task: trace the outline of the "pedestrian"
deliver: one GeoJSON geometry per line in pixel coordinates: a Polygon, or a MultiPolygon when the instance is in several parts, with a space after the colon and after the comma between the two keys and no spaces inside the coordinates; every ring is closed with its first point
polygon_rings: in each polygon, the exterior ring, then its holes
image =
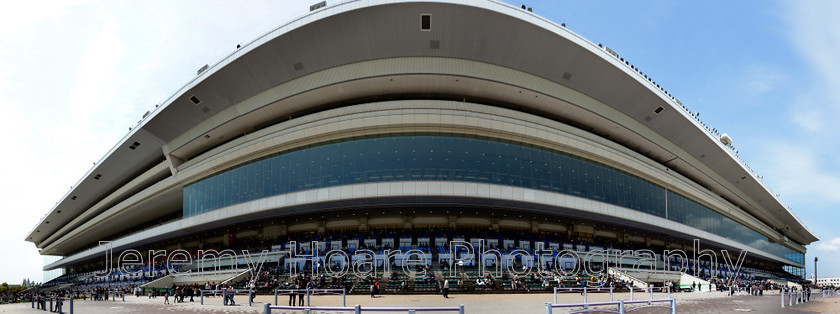
{"type": "Polygon", "coordinates": [[[444,298],[448,298],[449,288],[449,283],[448,279],[445,279],[443,285],[443,294],[444,298]]]}
{"type": "Polygon", "coordinates": [[[304,285],[302,280],[300,287],[301,290],[299,291],[298,296],[298,300],[299,306],[304,306],[305,304],[304,299],[307,292],[305,289],[305,288],[308,284],[309,283],[305,284],[304,285]]]}
{"type": "Polygon", "coordinates": [[[295,289],[297,289],[297,285],[296,284],[290,286],[289,297],[289,306],[293,306],[297,305],[295,303],[296,298],[295,293],[296,293],[295,289]]]}
{"type": "Polygon", "coordinates": [[[166,291],[165,292],[165,296],[164,294],[165,299],[164,300],[164,304],[166,305],[170,304],[168,299],[169,297],[169,292],[168,287],[166,291]]]}
{"type": "Polygon", "coordinates": [[[231,306],[234,306],[235,304],[234,298],[235,292],[232,286],[228,286],[227,292],[228,291],[229,302],[231,306]]]}

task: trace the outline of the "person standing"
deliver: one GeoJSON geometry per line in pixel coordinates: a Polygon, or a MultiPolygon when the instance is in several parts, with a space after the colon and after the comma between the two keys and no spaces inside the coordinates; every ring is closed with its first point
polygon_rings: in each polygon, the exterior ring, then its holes
{"type": "Polygon", "coordinates": [[[370,286],[370,294],[371,298],[372,298],[376,297],[374,296],[375,292],[375,286],[373,281],[371,281],[370,286]]]}
{"type": "Polygon", "coordinates": [[[290,285],[291,291],[289,291],[289,306],[296,306],[295,302],[296,300],[296,290],[299,289],[299,285],[295,282],[295,284],[294,285],[290,285]]]}
{"type": "Polygon", "coordinates": [[[235,291],[232,286],[228,286],[227,292],[228,290],[229,304],[232,306],[236,305],[234,299],[235,291]]]}
{"type": "Polygon", "coordinates": [[[448,279],[445,279],[443,283],[443,294],[444,298],[448,298],[449,288],[449,283],[448,279]]]}
{"type": "Polygon", "coordinates": [[[307,292],[305,289],[305,288],[308,284],[309,283],[303,284],[303,280],[301,286],[300,284],[300,289],[301,289],[298,294],[298,300],[299,306],[304,306],[305,304],[304,300],[307,293],[307,292]]]}

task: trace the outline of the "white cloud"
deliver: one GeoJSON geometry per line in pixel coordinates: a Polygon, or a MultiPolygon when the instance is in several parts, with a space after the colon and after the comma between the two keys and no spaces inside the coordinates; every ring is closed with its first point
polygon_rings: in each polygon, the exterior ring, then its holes
{"type": "Polygon", "coordinates": [[[769,92],[786,83],[787,77],[783,74],[772,68],[771,67],[757,64],[747,66],[744,81],[745,79],[745,86],[744,91],[755,94],[764,94],[769,92]]]}
{"type": "Polygon", "coordinates": [[[65,14],[68,8],[76,6],[91,1],[89,0],[49,0],[45,1],[5,1],[0,4],[0,36],[12,34],[65,14]]]}
{"type": "Polygon", "coordinates": [[[817,243],[815,247],[818,251],[825,252],[833,253],[840,252],[840,237],[839,237],[826,241],[821,241],[817,243]]]}
{"type": "Polygon", "coordinates": [[[798,131],[804,132],[808,137],[816,136],[820,136],[835,125],[829,120],[834,120],[830,117],[825,117],[826,113],[831,111],[830,107],[817,105],[825,101],[817,100],[825,97],[818,94],[818,90],[813,90],[798,96],[793,100],[793,105],[788,108],[789,116],[794,124],[799,128],[798,131]]]}
{"type": "Polygon", "coordinates": [[[783,7],[783,16],[787,23],[788,37],[814,73],[815,79],[805,83],[811,84],[809,90],[805,91],[802,97],[796,100],[791,110],[793,121],[804,131],[817,136],[821,134],[832,143],[836,142],[832,137],[837,134],[838,126],[835,119],[840,115],[840,84],[840,52],[840,25],[837,21],[836,15],[840,10],[840,1],[787,1],[783,7]]]}
{"type": "MultiPolygon", "coordinates": [[[[814,69],[819,72],[829,86],[836,86],[840,81],[840,73],[835,70],[840,69],[840,57],[837,53],[840,49],[840,23],[837,23],[836,15],[840,10],[840,2],[834,1],[787,1],[786,15],[789,26],[789,36],[801,53],[806,56],[814,69]]],[[[834,92],[835,100],[840,99],[840,91],[834,92]]]]}
{"type": "Polygon", "coordinates": [[[8,235],[0,238],[0,246],[16,259],[0,259],[0,280],[18,284],[23,277],[41,281],[42,260],[32,243],[21,241],[42,217],[83,174],[139,120],[143,112],[149,110],[194,76],[196,68],[232,51],[237,43],[244,42],[294,15],[305,12],[309,4],[290,1],[240,4],[227,2],[209,3],[205,1],[154,1],[139,3],[71,1],[0,3],[0,113],[0,133],[8,135],[3,144],[14,149],[0,156],[0,177],[0,197],[2,201],[0,227],[8,235]]]}
{"type": "Polygon", "coordinates": [[[768,141],[766,148],[769,165],[764,167],[775,173],[767,177],[774,181],[771,185],[784,196],[805,200],[819,200],[825,202],[833,202],[840,203],[840,179],[840,175],[830,167],[829,162],[822,157],[822,152],[806,143],[793,144],[776,141],[768,141]]]}

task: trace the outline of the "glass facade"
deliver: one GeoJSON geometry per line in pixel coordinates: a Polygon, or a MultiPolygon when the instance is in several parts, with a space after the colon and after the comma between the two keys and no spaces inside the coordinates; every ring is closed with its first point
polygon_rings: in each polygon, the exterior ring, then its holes
{"type": "Polygon", "coordinates": [[[765,236],[717,212],[687,198],[672,191],[668,190],[668,212],[667,219],[671,220],[703,230],[748,245],[752,247],[795,262],[804,263],[804,254],[795,251],[780,244],[772,242],[765,236]]]}
{"type": "Polygon", "coordinates": [[[396,181],[462,181],[514,186],[566,194],[599,201],[661,217],[695,227],[799,263],[804,262],[804,255],[777,243],[773,243],[766,237],[708,208],[655,184],[608,166],[560,152],[521,143],[488,138],[447,134],[390,134],[382,136],[362,137],[323,143],[277,154],[227,170],[186,186],[183,193],[183,216],[187,217],[227,206],[271,196],[312,189],[351,184],[396,181]]]}
{"type": "Polygon", "coordinates": [[[803,278],[804,279],[806,275],[805,270],[805,268],[793,266],[785,265],[784,267],[783,265],[783,270],[799,278],[803,278]]]}

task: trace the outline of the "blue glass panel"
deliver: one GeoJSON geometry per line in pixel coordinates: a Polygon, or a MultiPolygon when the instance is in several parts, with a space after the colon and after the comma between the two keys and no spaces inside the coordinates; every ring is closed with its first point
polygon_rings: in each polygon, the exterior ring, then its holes
{"type": "Polygon", "coordinates": [[[804,255],[780,244],[690,199],[635,176],[605,165],[563,153],[525,144],[495,139],[444,134],[396,134],[377,137],[364,137],[324,143],[285,152],[230,169],[186,186],[183,192],[183,216],[187,217],[216,209],[262,198],[298,191],[350,184],[412,180],[427,181],[431,180],[491,183],[549,191],[582,197],[636,210],[698,228],[802,264],[804,255]]]}

